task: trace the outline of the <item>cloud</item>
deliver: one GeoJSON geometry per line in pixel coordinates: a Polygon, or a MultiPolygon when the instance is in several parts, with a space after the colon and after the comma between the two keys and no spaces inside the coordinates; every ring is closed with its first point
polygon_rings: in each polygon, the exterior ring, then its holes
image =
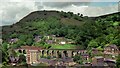
{"type": "Polygon", "coordinates": [[[83,14],[85,16],[98,16],[107,14],[117,12],[118,10],[118,5],[111,6],[110,4],[110,6],[102,7],[88,6],[82,6],[71,4],[71,5],[61,8],[54,7],[48,6],[44,6],[42,10],[53,10],[64,11],[68,12],[69,11],[76,13],[76,14],[79,13],[83,14]]]}
{"type": "Polygon", "coordinates": [[[40,1],[47,2],[119,2],[119,0],[34,0],[37,2],[42,2],[40,1]]]}
{"type": "MultiPolygon", "coordinates": [[[[8,0],[4,0],[4,2],[0,2],[0,22],[3,22],[1,23],[0,24],[1,25],[9,25],[17,22],[25,16],[29,14],[31,12],[38,10],[55,10],[62,11],[60,10],[68,12],[69,11],[76,13],[81,13],[88,16],[94,16],[103,15],[103,14],[116,12],[118,7],[117,5],[112,6],[100,7],[90,6],[91,2],[39,2],[31,0],[9,0],[9,2],[6,1],[8,0]]],[[[88,0],[91,1],[93,0],[88,0]]]]}
{"type": "Polygon", "coordinates": [[[40,2],[36,2],[36,4],[38,7],[39,9],[39,5],[41,6],[41,4],[43,5],[44,6],[51,7],[62,8],[67,7],[73,5],[83,6],[86,5],[90,4],[92,2],[45,2],[41,3],[42,4],[39,3],[40,2]]]}
{"type": "Polygon", "coordinates": [[[12,23],[14,23],[18,21],[23,17],[27,15],[29,13],[38,9],[37,8],[35,5],[35,3],[31,2],[27,3],[23,2],[2,2],[1,4],[0,2],[1,6],[0,4],[1,7],[0,8],[1,12],[0,10],[0,16],[3,16],[1,17],[2,19],[0,21],[3,23],[1,24],[0,25],[8,25],[12,23]]]}
{"type": "Polygon", "coordinates": [[[118,5],[113,5],[115,6],[111,6],[101,7],[89,7],[84,10],[86,12],[82,13],[87,16],[98,16],[112,13],[117,12],[118,12],[118,5]]]}
{"type": "Polygon", "coordinates": [[[77,6],[72,4],[72,5],[62,8],[50,7],[46,6],[42,7],[44,8],[40,10],[55,10],[68,12],[69,11],[76,13],[80,13],[84,12],[84,10],[89,6],[77,6]]]}

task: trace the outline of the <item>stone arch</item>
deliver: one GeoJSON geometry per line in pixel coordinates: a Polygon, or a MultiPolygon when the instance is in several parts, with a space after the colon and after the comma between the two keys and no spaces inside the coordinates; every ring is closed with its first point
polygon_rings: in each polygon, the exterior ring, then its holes
{"type": "Polygon", "coordinates": [[[42,53],[41,52],[43,51],[40,50],[38,54],[38,57],[41,58],[42,53]]]}
{"type": "Polygon", "coordinates": [[[77,52],[81,55],[81,51],[77,52]]]}
{"type": "Polygon", "coordinates": [[[77,54],[79,54],[79,51],[77,51],[77,54]]]}
{"type": "Polygon", "coordinates": [[[74,55],[74,53],[73,55],[74,51],[72,51],[72,58],[74,55]]]}
{"type": "Polygon", "coordinates": [[[83,55],[85,53],[83,50],[83,55]]]}
{"type": "Polygon", "coordinates": [[[47,50],[47,55],[49,55],[49,50],[47,50]]]}
{"type": "Polygon", "coordinates": [[[54,52],[54,50],[52,50],[52,55],[54,52]]]}
{"type": "Polygon", "coordinates": [[[18,50],[19,53],[22,53],[22,50],[18,50]]]}
{"type": "Polygon", "coordinates": [[[54,55],[54,51],[53,49],[51,53],[52,55],[53,57],[54,55]]]}
{"type": "Polygon", "coordinates": [[[63,51],[64,56],[67,57],[68,57],[68,55],[67,51],[63,51]]]}
{"type": "Polygon", "coordinates": [[[51,56],[51,50],[49,50],[47,51],[49,56],[51,56]]]}
{"type": "Polygon", "coordinates": [[[42,50],[42,56],[44,56],[44,52],[46,51],[42,50]]]}
{"type": "Polygon", "coordinates": [[[84,51],[82,51],[82,54],[84,54],[84,51]]]}
{"type": "Polygon", "coordinates": [[[61,58],[62,56],[60,52],[61,51],[57,51],[58,58],[61,58]]]}
{"type": "Polygon", "coordinates": [[[26,50],[23,50],[23,54],[26,54],[26,50]]]}

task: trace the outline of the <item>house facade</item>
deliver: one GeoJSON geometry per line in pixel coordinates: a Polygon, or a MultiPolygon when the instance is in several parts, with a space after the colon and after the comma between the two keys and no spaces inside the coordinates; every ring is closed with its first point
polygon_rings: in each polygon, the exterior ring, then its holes
{"type": "Polygon", "coordinates": [[[22,46],[19,48],[14,50],[17,51],[21,51],[23,54],[24,50],[26,52],[25,57],[26,55],[26,60],[27,64],[29,64],[38,63],[39,59],[39,55],[38,57],[39,53],[39,50],[43,49],[42,48],[34,46],[22,46]]]}
{"type": "Polygon", "coordinates": [[[102,56],[96,56],[92,58],[92,66],[104,66],[104,57],[102,56]]]}
{"type": "Polygon", "coordinates": [[[112,44],[107,46],[104,48],[104,57],[107,59],[111,59],[116,60],[116,57],[120,54],[119,51],[118,47],[116,45],[112,44]]]}
{"type": "Polygon", "coordinates": [[[117,56],[119,54],[119,50],[117,46],[113,44],[109,45],[104,48],[104,54],[109,54],[117,56]]]}

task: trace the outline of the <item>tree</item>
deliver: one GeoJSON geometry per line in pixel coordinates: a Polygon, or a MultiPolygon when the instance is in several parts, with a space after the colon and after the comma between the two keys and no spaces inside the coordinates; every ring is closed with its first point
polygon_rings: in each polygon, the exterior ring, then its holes
{"type": "Polygon", "coordinates": [[[6,52],[8,48],[8,43],[6,42],[5,41],[2,45],[3,48],[6,52]]]}
{"type": "Polygon", "coordinates": [[[24,41],[22,40],[18,40],[20,41],[16,42],[17,47],[19,47],[23,45],[24,45],[24,41]]]}
{"type": "Polygon", "coordinates": [[[76,55],[73,57],[73,61],[77,63],[82,64],[83,60],[81,56],[82,55],[76,55]]]}
{"type": "Polygon", "coordinates": [[[118,55],[116,62],[116,64],[117,68],[119,68],[120,66],[120,55],[118,55]]]}
{"type": "Polygon", "coordinates": [[[28,38],[26,41],[26,45],[32,45],[33,43],[33,39],[32,38],[28,38]]]}
{"type": "Polygon", "coordinates": [[[83,14],[81,14],[80,17],[83,17],[83,14]]]}
{"type": "Polygon", "coordinates": [[[19,63],[23,63],[26,62],[26,57],[22,54],[20,55],[19,56],[19,63]]]}
{"type": "Polygon", "coordinates": [[[6,65],[7,64],[9,60],[8,59],[8,52],[1,46],[0,45],[0,50],[2,53],[2,61],[3,63],[1,64],[6,65]]]}
{"type": "Polygon", "coordinates": [[[17,56],[17,54],[12,48],[8,50],[9,56],[15,56],[13,57],[17,56]]]}
{"type": "Polygon", "coordinates": [[[94,40],[91,40],[88,45],[89,48],[94,48],[98,47],[98,43],[94,40]]]}
{"type": "Polygon", "coordinates": [[[25,35],[21,34],[18,38],[23,41],[26,41],[27,37],[27,35],[25,35]]]}
{"type": "Polygon", "coordinates": [[[78,17],[80,14],[81,13],[77,13],[78,17]]]}
{"type": "Polygon", "coordinates": [[[14,38],[18,37],[17,36],[17,35],[18,34],[14,33],[9,37],[14,38]]]}

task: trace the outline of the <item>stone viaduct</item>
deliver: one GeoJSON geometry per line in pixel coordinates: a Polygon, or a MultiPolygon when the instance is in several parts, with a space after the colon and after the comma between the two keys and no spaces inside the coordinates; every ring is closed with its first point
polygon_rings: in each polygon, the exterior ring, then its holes
{"type": "Polygon", "coordinates": [[[49,56],[51,58],[63,58],[70,57],[71,58],[77,54],[84,54],[88,51],[84,50],[76,49],[43,49],[38,47],[32,46],[22,46],[21,48],[15,49],[16,52],[20,52],[25,54],[27,63],[30,64],[34,63],[38,63],[40,58],[48,57],[49,56]]]}

